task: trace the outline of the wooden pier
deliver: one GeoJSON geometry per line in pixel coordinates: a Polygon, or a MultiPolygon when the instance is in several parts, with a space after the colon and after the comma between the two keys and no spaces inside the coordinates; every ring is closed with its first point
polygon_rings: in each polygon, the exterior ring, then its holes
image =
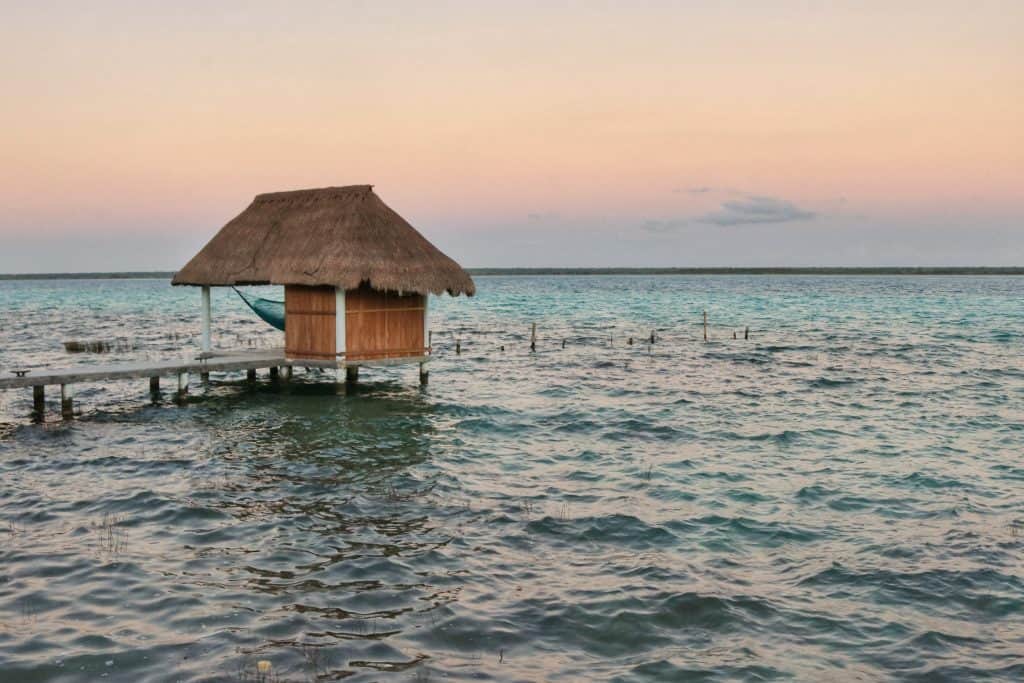
{"type": "Polygon", "coordinates": [[[74,384],[148,378],[150,393],[157,394],[160,389],[160,378],[175,377],[174,391],[179,397],[187,394],[191,374],[198,374],[205,379],[213,372],[227,372],[246,371],[248,379],[253,380],[257,369],[268,368],[272,378],[291,378],[292,366],[344,369],[347,383],[357,381],[359,366],[383,366],[412,363],[420,363],[420,382],[426,384],[428,355],[413,357],[387,358],[370,360],[322,359],[289,359],[282,348],[261,352],[207,353],[189,360],[146,361],[99,365],[83,365],[66,368],[10,371],[13,376],[0,376],[0,390],[32,387],[34,412],[41,415],[45,409],[45,386],[59,386],[61,394],[61,412],[66,416],[72,415],[74,384]]]}

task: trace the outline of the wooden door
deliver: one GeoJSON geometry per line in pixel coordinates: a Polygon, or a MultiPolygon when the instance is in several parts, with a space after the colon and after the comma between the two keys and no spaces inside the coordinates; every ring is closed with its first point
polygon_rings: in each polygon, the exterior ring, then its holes
{"type": "Polygon", "coordinates": [[[425,297],[417,294],[403,294],[373,290],[367,287],[346,291],[346,360],[370,360],[425,355],[424,327],[425,297]]]}
{"type": "Polygon", "coordinates": [[[289,285],[285,287],[285,303],[286,315],[285,338],[286,356],[290,358],[326,360],[336,359],[336,295],[334,287],[314,287],[289,285]]]}

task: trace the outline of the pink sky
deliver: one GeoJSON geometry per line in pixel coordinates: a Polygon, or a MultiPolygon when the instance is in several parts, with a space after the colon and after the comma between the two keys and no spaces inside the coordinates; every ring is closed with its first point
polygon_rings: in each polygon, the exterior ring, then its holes
{"type": "Polygon", "coordinates": [[[0,33],[0,140],[1,272],[176,268],[260,191],[368,182],[398,211],[464,265],[751,265],[1024,264],[1024,2],[736,3],[516,3],[447,3],[428,8],[422,3],[239,3],[213,11],[204,4],[61,3],[6,9],[0,33]]]}

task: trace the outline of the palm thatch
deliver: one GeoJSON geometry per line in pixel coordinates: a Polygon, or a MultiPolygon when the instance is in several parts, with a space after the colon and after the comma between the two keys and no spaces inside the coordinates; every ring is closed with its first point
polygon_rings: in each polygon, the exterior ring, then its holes
{"type": "Polygon", "coordinates": [[[224,226],[194,258],[172,278],[173,285],[219,286],[257,284],[329,286],[352,290],[367,282],[374,289],[423,294],[475,294],[475,286],[470,276],[454,261],[442,253],[374,193],[371,186],[363,185],[282,192],[258,195],[247,209],[224,226]]]}

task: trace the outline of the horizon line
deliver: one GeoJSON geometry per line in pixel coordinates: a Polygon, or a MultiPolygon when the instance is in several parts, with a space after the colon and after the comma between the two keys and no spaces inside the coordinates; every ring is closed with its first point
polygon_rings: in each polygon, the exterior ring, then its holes
{"type": "MultiPolygon", "coordinates": [[[[478,276],[507,275],[512,276],[545,275],[1024,275],[1024,266],[755,266],[657,267],[624,267],[481,267],[464,269],[471,275],[478,276]]],[[[150,271],[99,271],[20,273],[0,273],[0,281],[82,279],[171,279],[177,271],[154,270],[150,271]]]]}

